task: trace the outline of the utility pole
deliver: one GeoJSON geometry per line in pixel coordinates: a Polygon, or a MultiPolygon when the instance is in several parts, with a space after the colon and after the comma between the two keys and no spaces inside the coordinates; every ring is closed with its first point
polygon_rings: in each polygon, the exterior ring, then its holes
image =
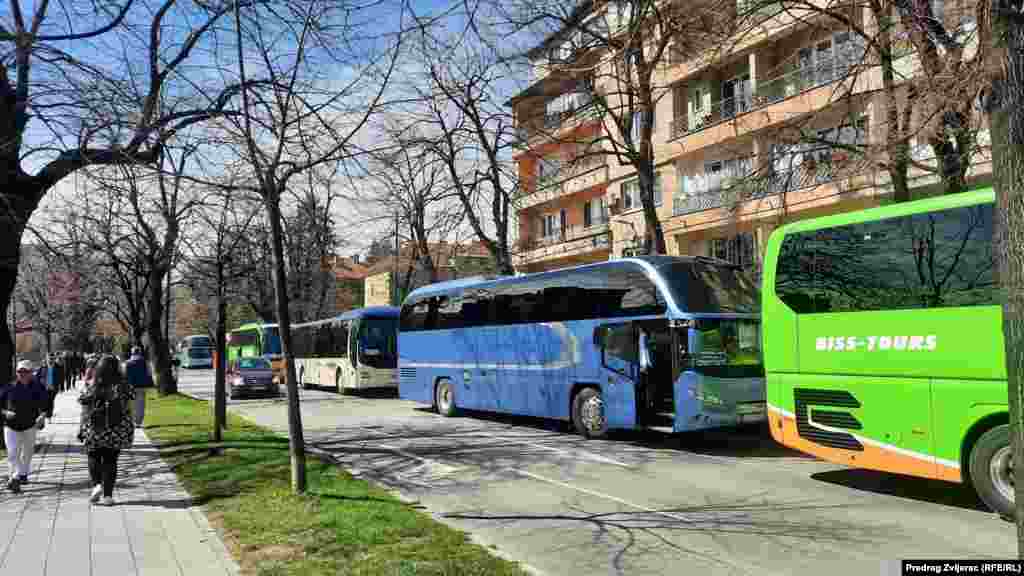
{"type": "Polygon", "coordinates": [[[395,253],[393,268],[392,293],[392,305],[397,307],[400,303],[399,298],[398,280],[399,276],[399,258],[400,254],[399,237],[399,215],[397,209],[395,211],[394,231],[395,253]]]}

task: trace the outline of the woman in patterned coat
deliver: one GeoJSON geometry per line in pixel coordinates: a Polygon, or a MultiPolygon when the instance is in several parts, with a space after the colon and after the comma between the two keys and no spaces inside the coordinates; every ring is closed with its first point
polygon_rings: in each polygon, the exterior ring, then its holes
{"type": "MultiPolygon", "coordinates": [[[[112,494],[117,472],[117,461],[121,450],[131,446],[134,438],[134,425],[130,410],[135,392],[127,383],[121,372],[117,357],[107,355],[101,358],[96,366],[94,379],[87,386],[78,399],[83,408],[79,438],[84,444],[88,457],[90,476],[94,487],[89,500],[95,504],[103,495],[103,504],[110,506],[114,503],[112,494]],[[116,402],[119,407],[120,417],[115,421],[97,425],[95,414],[108,400],[116,402]]],[[[107,410],[105,415],[110,415],[113,411],[107,410]]]]}

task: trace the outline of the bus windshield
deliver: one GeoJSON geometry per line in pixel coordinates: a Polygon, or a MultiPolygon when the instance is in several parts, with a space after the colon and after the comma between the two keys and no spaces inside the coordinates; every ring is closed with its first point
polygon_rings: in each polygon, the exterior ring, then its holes
{"type": "Polygon", "coordinates": [[[730,313],[757,314],[760,310],[760,300],[758,286],[749,273],[736,266],[699,261],[667,264],[659,268],[675,300],[684,312],[697,313],[730,313]]]}
{"type": "Polygon", "coordinates": [[[231,334],[231,340],[230,344],[234,347],[256,346],[258,339],[258,332],[247,330],[245,331],[235,332],[231,334]]]}
{"type": "Polygon", "coordinates": [[[760,322],[756,320],[740,319],[699,319],[696,324],[684,358],[684,366],[696,368],[711,366],[760,366],[762,362],[760,322]]]}
{"type": "Polygon", "coordinates": [[[281,341],[279,335],[278,327],[269,327],[264,329],[264,345],[263,353],[271,355],[280,355],[282,351],[281,341]]]}
{"type": "Polygon", "coordinates": [[[367,317],[362,320],[359,327],[359,340],[361,348],[360,361],[368,366],[378,368],[397,368],[397,344],[398,318],[367,317]],[[365,350],[378,350],[377,354],[366,354],[365,350]]]}
{"type": "Polygon", "coordinates": [[[188,349],[188,354],[190,358],[201,358],[203,359],[211,357],[211,348],[203,348],[193,347],[188,349]]]}

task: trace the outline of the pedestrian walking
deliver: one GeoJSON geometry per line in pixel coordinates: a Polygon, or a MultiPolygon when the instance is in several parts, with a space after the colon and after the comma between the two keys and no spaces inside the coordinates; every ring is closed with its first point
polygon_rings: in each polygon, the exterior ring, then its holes
{"type": "Polygon", "coordinates": [[[83,413],[79,435],[88,456],[90,477],[93,484],[89,502],[97,503],[102,495],[104,505],[114,505],[113,490],[117,474],[117,463],[120,451],[131,446],[134,438],[134,425],[130,416],[131,399],[135,396],[135,391],[122,376],[117,358],[113,356],[103,356],[96,365],[94,377],[79,397],[79,401],[83,408],[83,413]]]}
{"type": "Polygon", "coordinates": [[[28,482],[28,477],[31,471],[31,462],[35,449],[36,432],[44,427],[48,399],[45,389],[33,379],[31,361],[23,360],[18,363],[15,382],[0,390],[0,404],[4,419],[4,433],[8,459],[9,471],[8,489],[15,493],[20,492],[22,485],[28,482]]]}
{"type": "Polygon", "coordinates": [[[140,347],[132,347],[130,359],[125,363],[125,372],[128,383],[135,391],[133,414],[134,422],[136,427],[142,427],[145,415],[146,399],[146,389],[153,387],[153,380],[140,347]]]}

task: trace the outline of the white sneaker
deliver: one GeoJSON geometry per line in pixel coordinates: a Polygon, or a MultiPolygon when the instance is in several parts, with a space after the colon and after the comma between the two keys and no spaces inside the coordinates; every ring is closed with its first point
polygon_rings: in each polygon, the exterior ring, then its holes
{"type": "Polygon", "coordinates": [[[110,496],[107,496],[103,498],[103,505],[108,506],[113,506],[115,502],[114,503],[114,499],[110,496]]]}
{"type": "Polygon", "coordinates": [[[98,484],[93,487],[89,500],[92,504],[98,502],[102,494],[102,485],[98,484]]]}

